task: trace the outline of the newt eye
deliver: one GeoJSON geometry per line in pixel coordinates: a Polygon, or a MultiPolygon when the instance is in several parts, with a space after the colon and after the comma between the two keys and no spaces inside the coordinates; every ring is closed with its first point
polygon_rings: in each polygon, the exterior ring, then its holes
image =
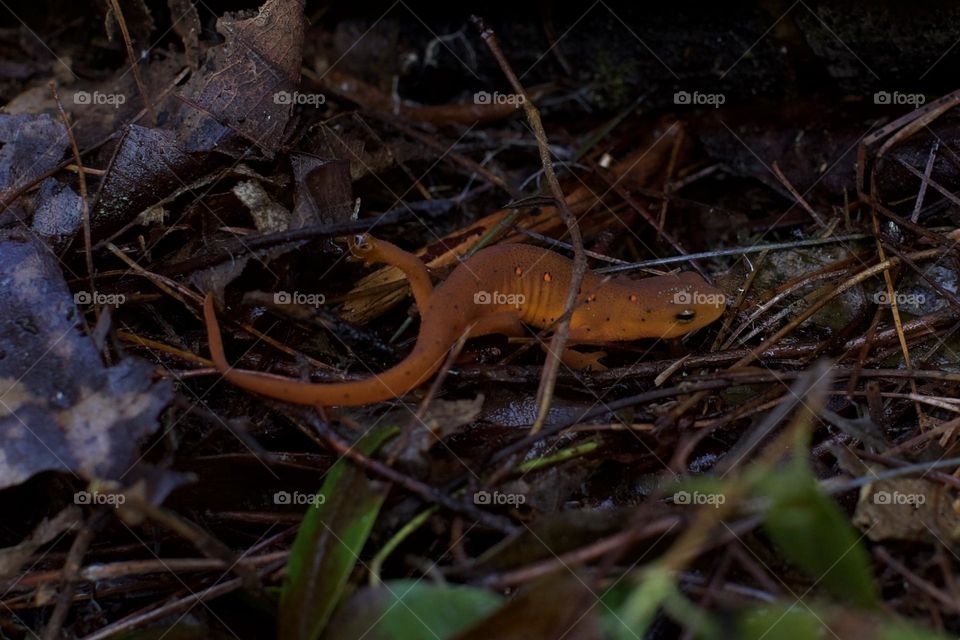
{"type": "Polygon", "coordinates": [[[684,323],[692,321],[696,316],[696,312],[690,309],[686,309],[676,313],[675,317],[678,322],[684,323]]]}

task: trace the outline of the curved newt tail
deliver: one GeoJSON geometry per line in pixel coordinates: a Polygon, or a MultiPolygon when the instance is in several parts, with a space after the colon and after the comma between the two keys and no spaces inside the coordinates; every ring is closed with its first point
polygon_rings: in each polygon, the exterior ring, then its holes
{"type": "Polygon", "coordinates": [[[422,323],[421,334],[429,330],[430,340],[418,340],[416,347],[404,360],[392,368],[366,379],[352,382],[321,384],[300,381],[267,373],[236,369],[228,363],[223,347],[221,332],[216,316],[212,294],[207,294],[204,304],[204,316],[212,359],[218,371],[230,382],[246,390],[280,400],[304,405],[341,406],[359,406],[397,398],[422,384],[438,370],[443,362],[448,348],[457,337],[448,338],[444,335],[450,330],[432,323],[422,323]]]}

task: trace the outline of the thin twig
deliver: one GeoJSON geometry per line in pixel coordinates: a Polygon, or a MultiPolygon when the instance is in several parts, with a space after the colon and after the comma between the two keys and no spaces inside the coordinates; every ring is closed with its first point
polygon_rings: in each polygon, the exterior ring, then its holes
{"type": "Polygon", "coordinates": [[[72,605],[76,584],[84,556],[93,540],[94,535],[106,518],[108,511],[106,507],[99,507],[86,521],[75,538],[68,553],[61,575],[61,582],[56,604],[43,633],[43,640],[55,640],[60,636],[60,632],[72,605]]]}
{"type": "Polygon", "coordinates": [[[144,102],[144,105],[149,115],[151,125],[155,126],[157,122],[156,114],[148,94],[142,77],[139,68],[138,59],[134,52],[132,43],[128,29],[120,7],[119,0],[110,0],[113,10],[114,16],[120,28],[123,40],[125,44],[133,75],[139,91],[144,102]]]}
{"type": "Polygon", "coordinates": [[[775,243],[753,245],[746,247],[737,247],[654,259],[610,267],[596,269],[594,273],[617,273],[653,267],[669,265],[701,259],[709,259],[724,256],[734,256],[776,250],[782,250],[836,243],[841,243],[868,238],[868,234],[852,234],[841,236],[775,243]]]}
{"type": "Polygon", "coordinates": [[[521,97],[526,116],[536,138],[546,179],[556,200],[556,206],[569,231],[574,251],[573,265],[568,293],[565,303],[565,316],[558,325],[551,341],[538,392],[538,415],[530,430],[532,434],[537,433],[545,422],[552,400],[560,363],[560,355],[563,351],[569,334],[570,320],[587,267],[587,261],[582,238],[577,220],[568,207],[561,187],[554,171],[550,149],[538,110],[515,74],[500,47],[494,31],[483,23],[481,18],[473,15],[471,18],[516,94],[521,97]]]}
{"type": "Polygon", "coordinates": [[[916,198],[914,208],[910,220],[915,223],[917,222],[923,205],[925,195],[936,157],[937,151],[939,147],[939,139],[935,139],[931,147],[921,181],[921,185],[916,198]]]}
{"type": "Polygon", "coordinates": [[[826,229],[828,225],[822,218],[793,186],[780,169],[778,164],[775,160],[772,165],[772,170],[774,174],[802,208],[807,211],[817,224],[822,228],[826,229]]]}
{"type": "Polygon", "coordinates": [[[85,259],[91,295],[95,292],[94,277],[94,271],[92,257],[91,220],[86,179],[79,148],[75,139],[69,119],[62,105],[55,83],[51,80],[50,86],[71,147],[74,162],[80,169],[78,176],[81,202],[82,220],[85,249],[85,259]]]}

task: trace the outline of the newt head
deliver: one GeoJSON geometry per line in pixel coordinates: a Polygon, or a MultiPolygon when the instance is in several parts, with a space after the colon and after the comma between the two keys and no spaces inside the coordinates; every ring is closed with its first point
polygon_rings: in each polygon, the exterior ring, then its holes
{"type": "Polygon", "coordinates": [[[361,233],[347,238],[347,242],[350,254],[346,259],[351,262],[360,262],[367,266],[374,264],[382,260],[382,243],[368,233],[361,233]]]}
{"type": "Polygon", "coordinates": [[[653,294],[653,299],[641,305],[643,309],[647,325],[651,324],[659,330],[660,338],[672,338],[687,334],[712,323],[722,315],[726,305],[726,296],[722,291],[710,285],[696,272],[684,272],[677,275],[660,276],[641,281],[647,288],[646,295],[653,294]]]}

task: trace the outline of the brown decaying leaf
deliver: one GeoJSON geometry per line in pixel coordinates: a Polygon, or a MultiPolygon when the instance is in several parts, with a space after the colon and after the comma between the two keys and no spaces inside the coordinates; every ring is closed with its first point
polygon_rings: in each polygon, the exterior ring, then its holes
{"type": "Polygon", "coordinates": [[[936,482],[923,478],[895,478],[875,482],[862,488],[852,521],[873,541],[893,540],[909,540],[934,543],[943,540],[960,540],[960,516],[953,507],[953,492],[936,482]]]}
{"type": "MultiPolygon", "coordinates": [[[[57,166],[68,146],[68,142],[64,125],[45,114],[39,115],[22,114],[13,116],[0,114],[0,141],[3,145],[0,155],[0,192],[9,193],[36,179],[57,166]]],[[[70,187],[51,177],[42,181],[33,202],[33,229],[54,246],[59,246],[71,237],[79,227],[81,219],[81,202],[79,196],[70,187]]]]}
{"type": "Polygon", "coordinates": [[[293,153],[290,157],[296,187],[294,205],[294,226],[304,226],[308,224],[328,224],[348,221],[353,211],[353,195],[349,161],[318,157],[302,153],[293,153]]]}
{"type": "Polygon", "coordinates": [[[217,20],[217,29],[225,38],[224,43],[210,51],[206,62],[187,84],[182,93],[183,104],[177,126],[179,144],[187,151],[217,151],[238,157],[247,154],[254,145],[270,157],[281,147],[284,131],[292,110],[292,96],[298,84],[304,33],[303,2],[296,0],[267,0],[251,18],[228,14],[217,20]]]}
{"type": "Polygon", "coordinates": [[[509,603],[484,620],[454,638],[458,640],[478,640],[490,638],[501,640],[525,640],[529,638],[564,638],[568,640],[589,640],[599,638],[597,596],[590,589],[588,579],[570,573],[564,569],[563,575],[549,575],[534,583],[513,597],[509,603]]]}
{"type": "Polygon", "coordinates": [[[291,101],[283,98],[293,94],[298,83],[303,37],[303,3],[296,0],[269,0],[252,17],[224,16],[217,21],[217,28],[225,37],[225,43],[211,49],[204,65],[193,74],[181,92],[179,110],[163,128],[147,128],[132,124],[126,134],[104,180],[100,198],[92,219],[95,237],[100,238],[122,227],[139,214],[178,189],[211,172],[230,159],[250,155],[255,148],[270,157],[279,149],[292,109],[291,101]]]}
{"type": "Polygon", "coordinates": [[[132,125],[128,129],[120,143],[120,147],[110,170],[104,179],[98,206],[91,217],[95,238],[102,237],[120,228],[134,217],[182,186],[194,181],[210,169],[204,165],[206,154],[187,154],[176,145],[174,132],[132,125]]]}

